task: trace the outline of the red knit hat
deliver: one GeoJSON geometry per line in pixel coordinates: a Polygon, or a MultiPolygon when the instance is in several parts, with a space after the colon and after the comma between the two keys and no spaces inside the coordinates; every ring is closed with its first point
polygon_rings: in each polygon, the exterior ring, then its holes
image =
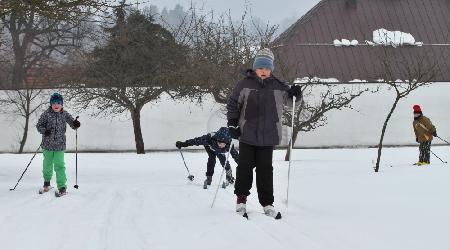
{"type": "Polygon", "coordinates": [[[414,113],[421,113],[422,111],[420,106],[418,105],[414,105],[413,108],[414,113]]]}

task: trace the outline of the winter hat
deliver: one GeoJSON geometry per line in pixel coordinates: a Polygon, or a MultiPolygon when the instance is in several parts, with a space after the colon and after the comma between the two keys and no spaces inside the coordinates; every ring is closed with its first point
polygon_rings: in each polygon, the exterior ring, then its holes
{"type": "Polygon", "coordinates": [[[51,96],[50,101],[50,105],[57,104],[61,104],[59,105],[63,106],[63,98],[61,94],[57,93],[53,93],[51,96]]]}
{"type": "Polygon", "coordinates": [[[421,107],[418,105],[414,105],[413,108],[414,113],[422,113],[421,107]]]}
{"type": "Polygon", "coordinates": [[[229,131],[227,127],[222,127],[211,137],[214,139],[219,142],[230,143],[231,141],[231,137],[229,133],[229,131]]]}
{"type": "Polygon", "coordinates": [[[273,63],[274,59],[274,55],[270,49],[266,48],[259,50],[256,55],[255,58],[253,65],[253,70],[255,70],[259,68],[266,68],[271,70],[272,72],[274,69],[274,65],[273,63]]]}

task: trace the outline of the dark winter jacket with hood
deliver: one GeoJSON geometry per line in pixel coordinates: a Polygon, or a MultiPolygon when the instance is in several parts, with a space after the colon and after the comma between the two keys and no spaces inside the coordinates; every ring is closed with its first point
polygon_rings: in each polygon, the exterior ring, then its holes
{"type": "Polygon", "coordinates": [[[271,146],[280,145],[282,138],[282,119],[284,107],[287,106],[292,107],[292,99],[288,97],[289,86],[284,82],[271,75],[271,76],[263,80],[257,76],[253,70],[247,70],[244,79],[238,81],[227,103],[227,118],[229,122],[234,120],[238,122],[241,133],[239,140],[244,143],[256,146],[271,146]]]}
{"type": "Polygon", "coordinates": [[[193,138],[186,141],[187,146],[198,146],[202,145],[210,149],[215,152],[216,156],[219,158],[220,162],[226,162],[226,155],[230,149],[230,145],[231,147],[231,151],[230,154],[237,164],[239,159],[239,154],[235,148],[231,144],[232,140],[231,136],[229,134],[228,128],[222,126],[217,132],[204,135],[200,137],[193,138]],[[218,148],[218,142],[223,142],[227,145],[223,148],[218,148]]]}
{"type": "Polygon", "coordinates": [[[66,149],[66,124],[68,124],[71,128],[75,129],[74,124],[73,126],[74,118],[70,114],[63,109],[59,112],[54,112],[50,106],[40,117],[36,126],[38,131],[38,132],[42,134],[42,142],[41,147],[46,150],[57,151],[62,151],[66,149]],[[47,130],[51,133],[47,136],[44,134],[47,130]]]}

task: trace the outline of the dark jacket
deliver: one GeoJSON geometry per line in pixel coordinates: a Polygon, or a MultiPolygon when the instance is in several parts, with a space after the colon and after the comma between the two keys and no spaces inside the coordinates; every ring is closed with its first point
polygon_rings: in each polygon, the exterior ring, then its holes
{"type": "Polygon", "coordinates": [[[282,119],[284,106],[288,106],[292,107],[292,99],[288,97],[289,86],[272,75],[268,78],[264,80],[260,79],[253,70],[248,70],[244,78],[237,83],[227,103],[227,120],[237,120],[241,131],[240,141],[255,146],[271,146],[280,145],[282,138],[282,119]]]}
{"type": "MultiPolygon", "coordinates": [[[[223,149],[219,148],[217,143],[218,141],[214,134],[207,134],[200,137],[193,138],[186,141],[187,146],[198,146],[202,145],[209,148],[210,149],[215,152],[216,156],[219,158],[220,162],[225,162],[226,160],[226,155],[230,149],[231,143],[231,137],[230,140],[225,142],[227,144],[226,145],[223,149]]],[[[239,154],[233,145],[231,148],[231,150],[230,154],[237,164],[239,159],[239,154]]]]}
{"type": "Polygon", "coordinates": [[[66,123],[70,125],[74,129],[73,123],[74,119],[70,114],[62,109],[60,112],[54,112],[50,106],[42,115],[41,115],[36,126],[38,131],[38,132],[42,134],[42,142],[41,147],[46,150],[57,151],[62,151],[66,149],[66,123]],[[45,135],[46,130],[50,132],[50,135],[46,136],[45,135]]]}

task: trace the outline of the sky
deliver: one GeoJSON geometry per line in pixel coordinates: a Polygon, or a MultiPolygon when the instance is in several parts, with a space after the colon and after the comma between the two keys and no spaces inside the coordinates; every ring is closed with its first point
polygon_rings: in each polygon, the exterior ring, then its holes
{"type": "Polygon", "coordinates": [[[204,6],[206,9],[221,13],[230,10],[232,14],[238,17],[242,14],[246,2],[250,7],[252,16],[260,18],[263,20],[268,20],[272,24],[278,24],[283,27],[294,22],[320,1],[321,0],[279,0],[277,1],[271,0],[195,0],[150,0],[148,4],[156,5],[160,10],[166,7],[171,10],[177,4],[179,4],[186,8],[190,6],[192,2],[195,6],[200,7],[204,6]]]}

